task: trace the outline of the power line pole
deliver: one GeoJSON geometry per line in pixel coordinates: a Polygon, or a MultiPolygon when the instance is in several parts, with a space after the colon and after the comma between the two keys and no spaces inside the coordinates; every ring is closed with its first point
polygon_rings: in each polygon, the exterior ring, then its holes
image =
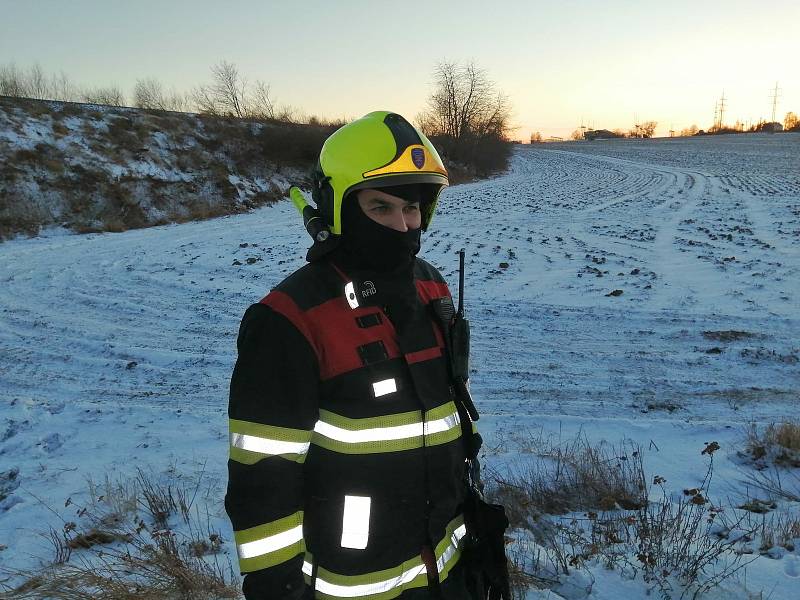
{"type": "Polygon", "coordinates": [[[718,130],[722,128],[724,122],[725,102],[725,94],[723,89],[722,96],[720,100],[719,107],[719,123],[718,130]]]}
{"type": "Polygon", "coordinates": [[[716,130],[717,128],[718,120],[719,102],[715,102],[714,113],[714,117],[712,126],[712,130],[716,130]]]}
{"type": "Polygon", "coordinates": [[[776,122],[776,117],[777,101],[780,94],[780,90],[778,86],[778,82],[776,82],[774,90],[772,90],[772,101],[773,99],[772,108],[772,122],[776,122]]]}

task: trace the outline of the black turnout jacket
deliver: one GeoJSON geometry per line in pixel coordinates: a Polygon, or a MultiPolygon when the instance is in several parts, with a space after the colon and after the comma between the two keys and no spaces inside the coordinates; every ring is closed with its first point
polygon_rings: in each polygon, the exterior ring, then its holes
{"type": "Polygon", "coordinates": [[[405,275],[381,276],[343,268],[333,258],[311,263],[294,273],[244,314],[237,343],[239,354],[231,382],[229,483],[225,503],[233,528],[247,599],[309,598],[386,600],[416,597],[427,586],[440,586],[445,598],[462,598],[451,575],[459,560],[465,530],[462,510],[465,456],[460,419],[454,400],[441,330],[428,305],[433,299],[449,297],[449,289],[436,269],[419,257],[405,275]]]}

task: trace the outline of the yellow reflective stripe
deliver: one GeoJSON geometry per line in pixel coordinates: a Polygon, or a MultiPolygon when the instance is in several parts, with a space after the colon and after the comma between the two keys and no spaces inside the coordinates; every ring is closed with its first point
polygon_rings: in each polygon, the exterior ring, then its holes
{"type": "Polygon", "coordinates": [[[401,451],[423,447],[423,434],[427,445],[437,445],[457,439],[460,435],[460,421],[457,409],[452,401],[426,412],[427,419],[423,422],[421,410],[379,417],[352,419],[324,410],[319,411],[320,420],[315,425],[312,443],[330,450],[343,453],[371,453],[401,451]]]}
{"type": "Polygon", "coordinates": [[[380,175],[404,173],[429,173],[433,172],[446,175],[446,171],[437,162],[428,149],[421,145],[411,145],[395,160],[389,164],[374,170],[363,173],[364,179],[380,175]],[[424,158],[423,167],[417,167],[413,159],[413,151],[416,149],[418,153],[421,149],[424,158]]]}
{"type": "Polygon", "coordinates": [[[297,462],[303,462],[308,451],[312,434],[312,431],[272,426],[233,419],[229,419],[230,435],[230,459],[246,464],[253,464],[268,456],[277,456],[297,462]]]}
{"type": "MultiPolygon", "coordinates": [[[[317,575],[315,589],[317,598],[325,600],[337,600],[343,598],[363,598],[367,597],[371,600],[390,600],[397,597],[405,590],[427,585],[427,573],[420,557],[414,557],[395,568],[354,576],[346,576],[333,573],[320,566],[317,570],[317,575]]],[[[437,544],[435,551],[437,569],[440,574],[440,581],[444,581],[459,558],[462,539],[466,533],[463,516],[459,516],[447,525],[444,538],[437,544]]],[[[302,570],[306,576],[306,581],[310,583],[312,571],[311,557],[307,554],[302,570]]]]}
{"type": "Polygon", "coordinates": [[[241,572],[249,572],[277,565],[284,562],[305,551],[305,546],[303,536],[303,512],[299,511],[293,514],[278,520],[251,528],[234,532],[240,568],[241,572]]]}

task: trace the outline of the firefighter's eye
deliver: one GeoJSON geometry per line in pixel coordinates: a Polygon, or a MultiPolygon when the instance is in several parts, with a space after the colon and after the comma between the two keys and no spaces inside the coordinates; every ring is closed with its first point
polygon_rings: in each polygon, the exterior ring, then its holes
{"type": "Polygon", "coordinates": [[[412,204],[408,204],[404,207],[404,211],[406,212],[413,213],[419,211],[420,209],[419,203],[414,203],[412,204]]]}

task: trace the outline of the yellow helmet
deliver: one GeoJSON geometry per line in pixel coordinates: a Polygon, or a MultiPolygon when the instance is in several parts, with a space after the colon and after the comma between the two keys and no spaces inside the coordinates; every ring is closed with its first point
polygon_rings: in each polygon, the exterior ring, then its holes
{"type": "Polygon", "coordinates": [[[426,136],[398,114],[385,111],[375,111],[340,128],[326,140],[320,153],[319,161],[313,173],[314,183],[312,195],[320,213],[334,234],[342,234],[341,209],[344,199],[352,192],[359,189],[388,187],[411,184],[422,184],[422,228],[426,230],[432,218],[439,194],[448,184],[447,172],[436,150],[426,136]]]}

